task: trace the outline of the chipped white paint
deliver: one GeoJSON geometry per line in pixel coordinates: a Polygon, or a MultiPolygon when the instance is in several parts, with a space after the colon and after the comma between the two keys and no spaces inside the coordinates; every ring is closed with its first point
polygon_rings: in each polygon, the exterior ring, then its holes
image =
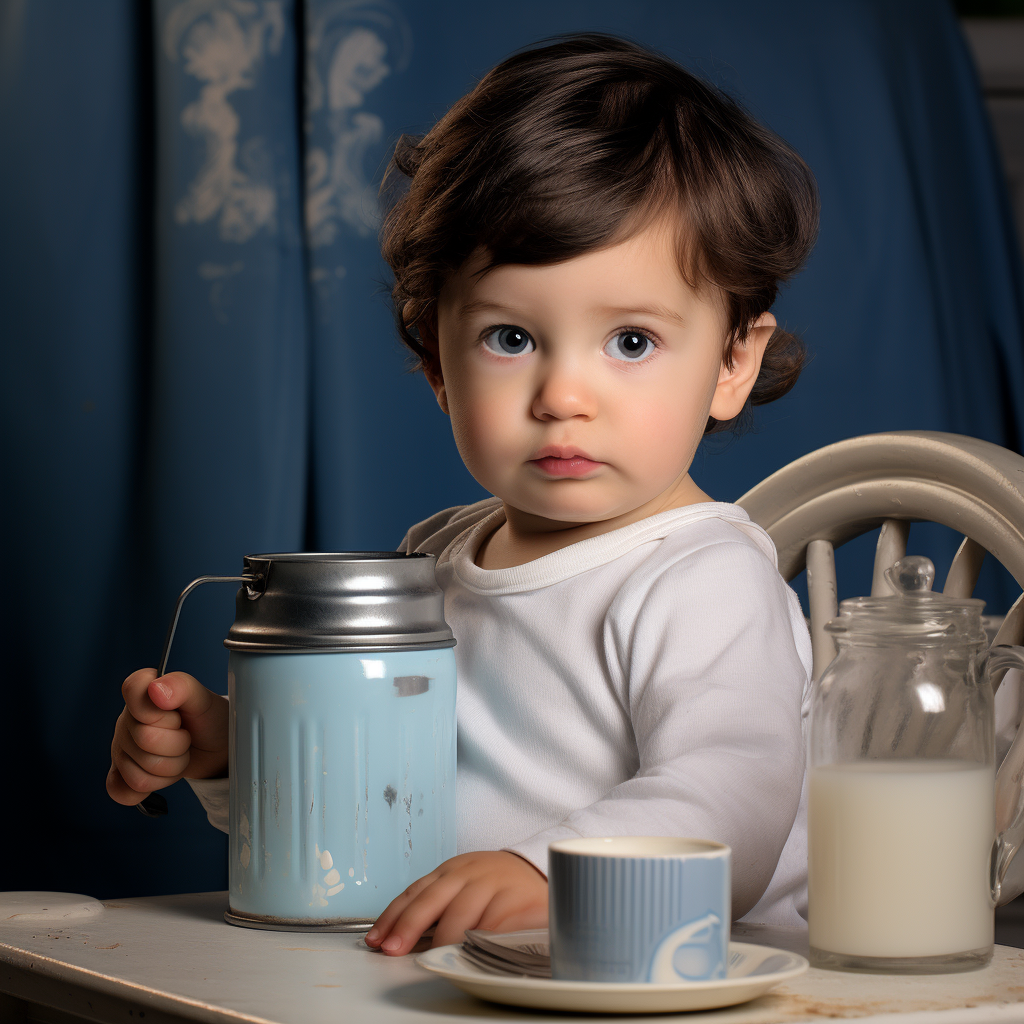
{"type": "Polygon", "coordinates": [[[350,867],[348,870],[348,875],[350,878],[354,877],[355,872],[354,868],[350,867]]]}
{"type": "Polygon", "coordinates": [[[321,883],[314,882],[311,889],[313,900],[309,905],[327,906],[328,902],[325,897],[334,896],[344,888],[344,884],[338,884],[341,876],[337,869],[333,867],[333,857],[329,850],[320,850],[318,843],[314,843],[314,855],[321,868],[326,871],[321,883]]]}
{"type": "Polygon", "coordinates": [[[239,830],[242,837],[247,841],[251,839],[250,824],[246,813],[243,809],[240,813],[239,826],[239,830]]]}
{"type": "Polygon", "coordinates": [[[281,0],[184,0],[172,8],[163,25],[164,52],[172,62],[183,58],[185,71],[202,83],[198,99],[184,107],[180,120],[186,131],[205,142],[205,156],[202,166],[174,210],[178,224],[203,223],[217,217],[219,237],[225,241],[245,243],[263,228],[275,232],[277,199],[271,153],[263,137],[253,135],[240,144],[241,119],[227,98],[237,90],[252,88],[265,55],[279,53],[284,33],[284,18],[281,0]]]}
{"type": "Polygon", "coordinates": [[[251,850],[249,845],[246,841],[242,846],[240,853],[240,859],[243,869],[247,868],[250,862],[251,854],[251,850]]]}
{"type": "Polygon", "coordinates": [[[313,883],[312,890],[313,899],[309,906],[327,906],[328,902],[326,898],[327,890],[321,885],[317,883],[313,883]]]}

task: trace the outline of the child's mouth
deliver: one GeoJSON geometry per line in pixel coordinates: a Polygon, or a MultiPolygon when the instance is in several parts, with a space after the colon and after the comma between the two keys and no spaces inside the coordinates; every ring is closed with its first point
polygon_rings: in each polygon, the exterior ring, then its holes
{"type": "Polygon", "coordinates": [[[554,477],[582,477],[600,467],[602,463],[591,460],[583,456],[575,455],[568,457],[549,456],[533,460],[530,462],[546,475],[554,477]]]}

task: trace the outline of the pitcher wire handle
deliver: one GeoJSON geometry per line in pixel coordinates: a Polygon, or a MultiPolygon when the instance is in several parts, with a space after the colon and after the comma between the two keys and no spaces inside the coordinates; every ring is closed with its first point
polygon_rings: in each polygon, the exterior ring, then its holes
{"type": "MultiPolygon", "coordinates": [[[[203,576],[192,581],[179,595],[165,639],[157,668],[157,679],[165,675],[171,647],[183,603],[187,596],[200,585],[212,582],[235,582],[246,583],[250,598],[259,596],[265,585],[264,573],[247,573],[239,576],[203,576]]],[[[149,794],[139,803],[134,806],[147,817],[157,817],[166,815],[168,811],[166,799],[160,794],[154,791],[149,794]]]]}
{"type": "Polygon", "coordinates": [[[192,581],[179,595],[165,639],[157,669],[157,679],[165,674],[170,651],[183,603],[187,596],[200,585],[212,582],[243,582],[250,585],[249,590],[262,592],[263,573],[248,573],[238,576],[203,576],[192,581]]]}

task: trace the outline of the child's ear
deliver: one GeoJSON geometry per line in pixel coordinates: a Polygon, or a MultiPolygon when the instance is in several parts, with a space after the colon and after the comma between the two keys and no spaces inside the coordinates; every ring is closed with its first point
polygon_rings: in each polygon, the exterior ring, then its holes
{"type": "Polygon", "coordinates": [[[428,356],[422,367],[425,376],[434,393],[440,407],[447,416],[449,411],[439,356],[439,341],[437,336],[436,323],[432,318],[428,317],[420,321],[417,325],[420,341],[427,350],[428,356]]]}
{"type": "Polygon", "coordinates": [[[732,368],[728,367],[723,359],[709,415],[720,422],[731,420],[740,414],[756,381],[766,347],[777,326],[776,318],[767,311],[753,322],[744,341],[734,343],[732,350],[732,368]]]}

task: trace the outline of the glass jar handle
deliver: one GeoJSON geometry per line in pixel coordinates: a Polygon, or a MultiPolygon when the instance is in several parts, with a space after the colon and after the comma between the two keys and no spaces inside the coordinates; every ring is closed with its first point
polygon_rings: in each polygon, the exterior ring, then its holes
{"type": "MultiPolygon", "coordinates": [[[[1019,729],[998,770],[996,777],[996,824],[997,834],[994,845],[991,884],[993,901],[998,904],[1001,893],[1002,884],[1011,861],[1024,843],[1024,754],[1024,724],[1019,729]]],[[[991,648],[983,655],[981,666],[984,679],[989,682],[995,673],[1011,669],[1024,670],[1024,647],[999,645],[991,648]]]]}

